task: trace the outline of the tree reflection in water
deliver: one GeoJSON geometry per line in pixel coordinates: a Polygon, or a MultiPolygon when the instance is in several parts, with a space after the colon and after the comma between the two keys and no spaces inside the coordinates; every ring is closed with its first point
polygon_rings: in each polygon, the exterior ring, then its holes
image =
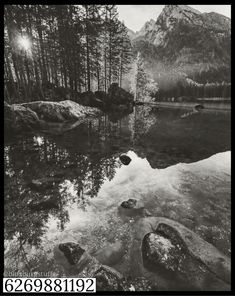
{"type": "MultiPolygon", "coordinates": [[[[120,118],[115,115],[105,115],[99,118],[82,122],[78,127],[63,134],[48,135],[44,134],[26,135],[9,135],[5,142],[4,158],[5,172],[4,181],[5,199],[4,206],[6,250],[6,265],[15,264],[15,270],[29,269],[28,265],[38,270],[40,266],[33,261],[39,259],[39,253],[28,262],[26,247],[38,247],[42,243],[43,237],[47,230],[49,221],[52,216],[58,222],[57,227],[58,231],[63,231],[70,219],[68,209],[70,207],[78,207],[86,212],[86,206],[90,204],[91,199],[96,197],[104,181],[111,181],[121,165],[117,158],[121,154],[133,149],[139,157],[146,157],[152,167],[165,167],[180,162],[190,162],[202,159],[218,152],[230,150],[230,120],[228,114],[216,114],[216,122],[214,114],[194,114],[192,118],[181,119],[181,115],[186,111],[173,110],[169,111],[163,110],[157,111],[149,107],[138,107],[128,116],[120,118]],[[32,188],[32,180],[42,181],[42,186],[38,188],[32,188]],[[16,265],[23,260],[24,267],[16,265]],[[219,144],[217,138],[221,139],[219,144]]],[[[45,266],[53,263],[42,253],[40,264],[45,266]]]]}

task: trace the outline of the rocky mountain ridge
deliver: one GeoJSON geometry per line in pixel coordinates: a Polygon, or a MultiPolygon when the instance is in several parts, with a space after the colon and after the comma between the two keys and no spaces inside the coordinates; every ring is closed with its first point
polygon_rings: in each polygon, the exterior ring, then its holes
{"type": "Polygon", "coordinates": [[[155,77],[155,72],[159,73],[175,71],[183,75],[191,78],[199,82],[216,81],[230,81],[231,31],[231,19],[215,12],[206,13],[202,13],[186,5],[166,5],[157,19],[146,22],[139,32],[128,34],[132,40],[135,53],[140,52],[146,62],[146,66],[155,77]]]}

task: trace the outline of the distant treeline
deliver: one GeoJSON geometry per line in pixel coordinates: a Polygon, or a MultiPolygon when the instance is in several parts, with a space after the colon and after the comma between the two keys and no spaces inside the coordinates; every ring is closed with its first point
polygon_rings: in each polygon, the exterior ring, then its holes
{"type": "Polygon", "coordinates": [[[123,76],[129,69],[129,65],[132,59],[132,49],[125,25],[119,21],[116,5],[5,5],[4,18],[4,65],[5,99],[11,102],[31,100],[33,96],[40,96],[43,100],[45,86],[49,83],[67,89],[80,92],[94,90],[101,90],[106,91],[112,82],[116,82],[120,85],[122,84],[123,76]]]}
{"type": "Polygon", "coordinates": [[[167,89],[163,89],[159,88],[158,92],[154,95],[157,100],[167,100],[170,98],[179,98],[179,100],[183,100],[187,101],[193,100],[197,98],[209,98],[218,97],[227,98],[231,97],[231,83],[223,82],[224,83],[220,83],[192,84],[184,85],[180,83],[177,84],[167,89]]]}

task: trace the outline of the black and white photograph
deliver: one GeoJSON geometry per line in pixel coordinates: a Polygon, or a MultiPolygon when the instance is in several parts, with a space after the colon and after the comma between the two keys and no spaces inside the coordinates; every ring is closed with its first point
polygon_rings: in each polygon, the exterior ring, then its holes
{"type": "Polygon", "coordinates": [[[10,293],[18,292],[71,293],[96,293],[120,291],[120,295],[126,293],[194,291],[231,291],[231,4],[204,5],[156,5],[76,4],[61,4],[4,4],[4,255],[3,291],[10,293]]]}

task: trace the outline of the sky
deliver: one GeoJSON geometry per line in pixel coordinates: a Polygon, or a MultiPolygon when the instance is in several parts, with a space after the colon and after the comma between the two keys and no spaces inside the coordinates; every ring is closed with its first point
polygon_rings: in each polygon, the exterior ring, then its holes
{"type": "MultiPolygon", "coordinates": [[[[146,21],[149,21],[152,17],[152,19],[156,20],[158,16],[161,12],[164,7],[164,5],[117,5],[119,14],[120,21],[124,21],[125,25],[130,29],[134,31],[139,31],[146,21]]],[[[194,8],[203,13],[204,12],[216,12],[231,18],[231,5],[188,5],[193,8],[194,8]]]]}

